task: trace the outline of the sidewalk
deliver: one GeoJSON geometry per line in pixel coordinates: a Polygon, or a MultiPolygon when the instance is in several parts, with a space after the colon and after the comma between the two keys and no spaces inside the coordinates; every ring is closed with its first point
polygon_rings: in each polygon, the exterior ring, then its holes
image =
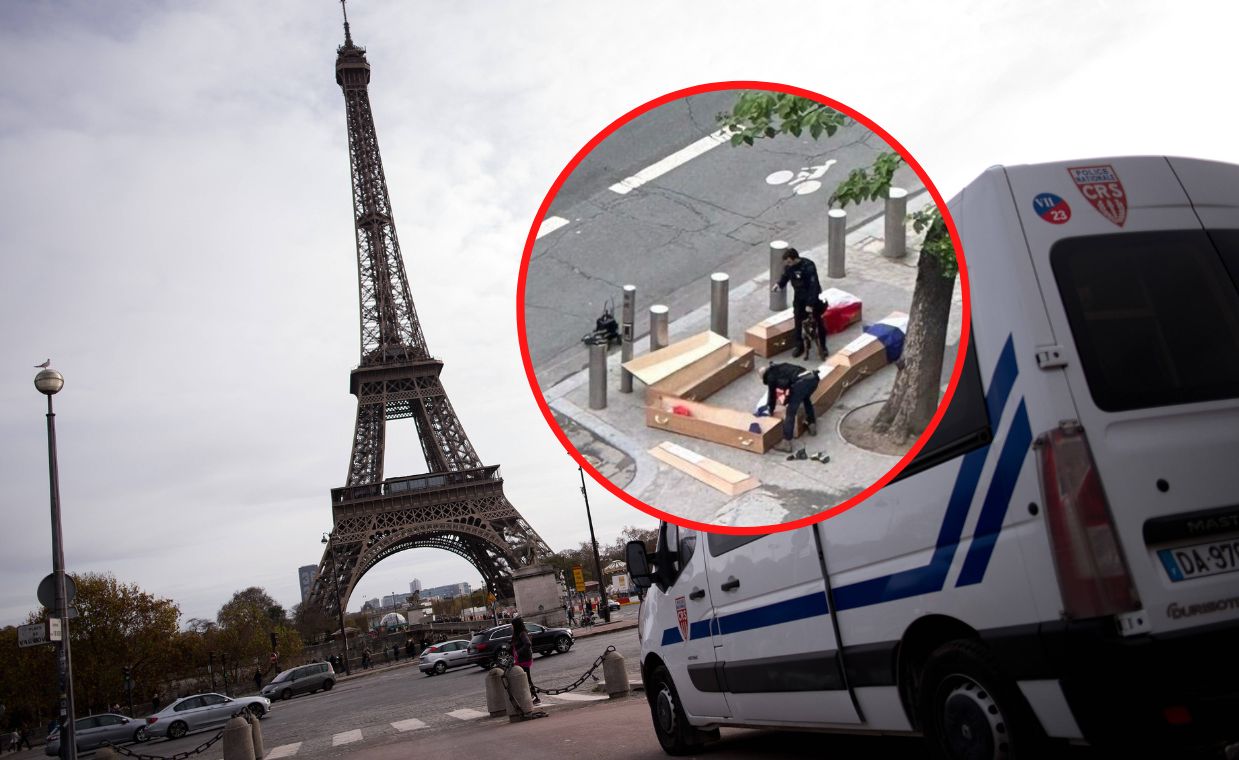
{"type": "MultiPolygon", "coordinates": [[[[812,454],[821,450],[832,458],[828,465],[811,460],[788,461],[785,453],[771,451],[763,455],[645,426],[645,386],[634,378],[632,394],[619,393],[620,365],[618,348],[608,357],[607,408],[589,410],[588,370],[581,370],[546,391],[545,398],[568,438],[610,481],[646,503],[683,518],[712,524],[737,526],[777,524],[816,514],[857,494],[887,472],[901,458],[869,452],[846,442],[839,431],[844,417],[852,412],[873,413],[888,395],[897,371],[889,366],[849,388],[818,421],[818,436],[797,438],[794,445],[812,454]],[[666,440],[757,478],[761,486],[734,498],[656,460],[647,451],[666,440]]],[[[915,283],[920,237],[908,232],[908,256],[894,261],[883,256],[884,217],[878,217],[848,234],[846,278],[826,278],[826,251],[824,242],[800,253],[817,264],[823,288],[838,288],[863,300],[863,320],[828,338],[828,349],[832,353],[863,333],[863,328],[895,311],[908,312],[915,283]]],[[[743,344],[745,329],[770,316],[768,271],[747,282],[732,282],[729,301],[729,338],[743,344]]],[[[766,390],[755,370],[741,377],[706,400],[706,404],[751,412],[766,390]]],[[[673,343],[709,329],[709,272],[701,274],[701,306],[686,315],[671,314],[670,339],[673,343]]],[[[949,380],[960,333],[963,298],[957,281],[943,372],[943,388],[949,380]]],[[[769,361],[793,362],[814,369],[821,363],[816,357],[793,359],[789,350],[767,360],[756,356],[757,367],[769,361]]],[[[933,202],[928,192],[909,199],[909,213],[933,202]]],[[[648,353],[648,336],[634,339],[636,357],[648,353]]],[[[756,248],[754,255],[767,256],[766,248],[756,248]]],[[[638,303],[638,312],[648,309],[649,303],[638,303]]]]}

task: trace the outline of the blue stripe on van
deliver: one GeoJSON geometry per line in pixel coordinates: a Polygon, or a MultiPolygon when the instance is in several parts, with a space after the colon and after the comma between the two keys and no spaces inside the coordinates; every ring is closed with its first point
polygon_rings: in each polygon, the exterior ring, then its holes
{"type": "Polygon", "coordinates": [[[1025,402],[1021,399],[1004,443],[975,528],[973,540],[956,584],[957,587],[979,583],[983,578],[1010,503],[1017,479],[1033,438],[1025,402]]]}
{"type": "MultiPolygon", "coordinates": [[[[834,588],[836,612],[941,591],[959,545],[965,522],[975,496],[985,462],[994,446],[990,444],[969,453],[963,457],[931,559],[925,566],[834,588]]],[[[969,585],[983,578],[1017,478],[1031,441],[1031,433],[1025,402],[1021,400],[999,455],[999,460],[982,508],[973,542],[957,585],[969,585]]],[[[736,633],[828,613],[825,594],[816,593],[719,618],[707,618],[690,624],[690,638],[736,633]]],[[[1008,336],[988,385],[986,403],[992,427],[997,428],[1019,373],[1012,336],[1008,336]]],[[[661,644],[665,646],[683,642],[678,626],[664,629],[661,644]]]]}

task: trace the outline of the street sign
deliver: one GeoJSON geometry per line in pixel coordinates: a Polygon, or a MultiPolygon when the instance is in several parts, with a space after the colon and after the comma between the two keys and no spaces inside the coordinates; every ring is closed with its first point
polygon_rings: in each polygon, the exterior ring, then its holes
{"type": "MultiPolygon", "coordinates": [[[[39,601],[45,608],[54,609],[56,602],[56,593],[55,574],[53,573],[45,577],[40,583],[37,589],[37,597],[39,601]]],[[[66,604],[71,604],[76,596],[76,585],[72,577],[66,574],[65,579],[66,596],[67,596],[66,604]]]]}
{"type": "Polygon", "coordinates": [[[63,632],[62,620],[59,618],[49,618],[47,621],[47,637],[49,641],[61,641],[63,637],[62,630],[63,632]]]}
{"type": "Polygon", "coordinates": [[[585,590],[585,583],[581,566],[574,566],[573,569],[574,582],[576,591],[583,593],[585,590]]]}
{"type": "Polygon", "coordinates": [[[18,626],[18,641],[19,647],[30,647],[61,640],[61,628],[59,619],[50,619],[52,620],[26,625],[18,626]],[[55,625],[49,637],[49,624],[53,620],[55,625]]]}

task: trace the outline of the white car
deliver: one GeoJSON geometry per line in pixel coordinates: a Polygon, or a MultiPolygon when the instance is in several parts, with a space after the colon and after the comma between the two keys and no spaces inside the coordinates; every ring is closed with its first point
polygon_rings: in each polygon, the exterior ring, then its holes
{"type": "Polygon", "coordinates": [[[471,664],[477,661],[477,656],[469,654],[468,647],[470,642],[466,640],[451,640],[428,646],[420,655],[419,669],[428,676],[442,674],[451,668],[471,664]]]}
{"type": "Polygon", "coordinates": [[[246,711],[258,718],[264,717],[271,709],[270,699],[256,696],[232,698],[216,693],[206,693],[181,698],[170,704],[162,710],[145,718],[147,731],[151,737],[180,738],[188,733],[206,729],[222,727],[233,715],[246,711]]]}

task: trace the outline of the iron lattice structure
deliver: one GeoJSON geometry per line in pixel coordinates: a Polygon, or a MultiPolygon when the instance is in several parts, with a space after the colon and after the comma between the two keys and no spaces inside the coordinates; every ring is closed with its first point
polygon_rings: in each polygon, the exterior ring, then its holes
{"type": "Polygon", "coordinates": [[[343,91],[346,104],[358,268],[361,358],[359,366],[350,373],[350,390],[358,399],[357,415],[346,485],[332,490],[333,529],[307,602],[335,614],[337,585],[344,606],[359,580],[381,560],[410,548],[438,548],[458,554],[476,567],[492,590],[511,595],[511,572],[550,550],[506,498],[498,466],[484,466],[458,420],[439,378],[444,364],[430,355],[413,303],[396,232],[368,94],[370,71],[364,48],[354,45],[345,17],[345,43],[337,49],[336,79],[343,91]],[[384,441],[387,421],[413,419],[428,470],[427,474],[384,479],[384,441]]]}

